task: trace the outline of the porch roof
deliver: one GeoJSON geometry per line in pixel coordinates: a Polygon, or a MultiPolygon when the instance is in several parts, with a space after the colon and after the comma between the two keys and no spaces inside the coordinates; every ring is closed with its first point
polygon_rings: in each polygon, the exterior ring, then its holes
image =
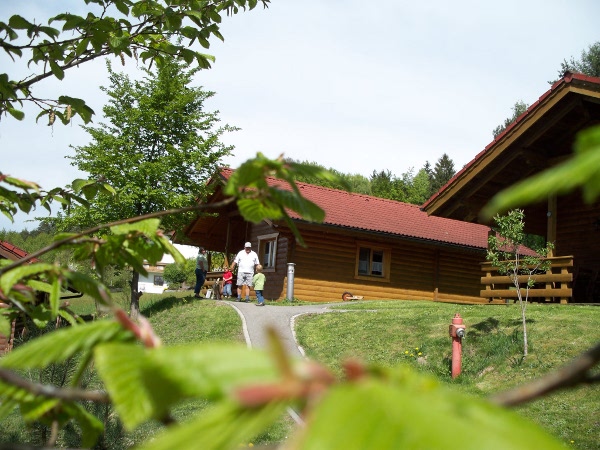
{"type": "MultiPolygon", "coordinates": [[[[571,155],[576,134],[581,130],[600,123],[600,78],[567,72],[562,79],[557,82],[465,166],[444,186],[421,206],[427,214],[478,223],[480,210],[497,193],[518,181],[556,165],[563,161],[571,155]]],[[[545,217],[547,209],[546,203],[524,207],[526,217],[540,216],[545,217]]],[[[543,230],[530,228],[529,232],[544,234],[543,230]]]]}

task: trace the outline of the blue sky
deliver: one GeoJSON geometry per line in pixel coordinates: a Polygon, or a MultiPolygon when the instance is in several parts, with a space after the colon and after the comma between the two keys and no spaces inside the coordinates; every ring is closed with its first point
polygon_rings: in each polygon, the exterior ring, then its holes
{"type": "MultiPolygon", "coordinates": [[[[235,145],[234,155],[224,161],[234,168],[260,151],[273,158],[282,153],[294,159],[312,161],[341,171],[369,176],[374,170],[389,170],[398,176],[414,167],[415,172],[428,161],[433,165],[446,152],[458,170],[492,141],[492,130],[512,114],[511,108],[518,100],[531,104],[549,88],[548,81],[555,79],[562,61],[579,55],[600,38],[597,25],[600,3],[594,0],[543,0],[483,2],[473,0],[410,2],[399,0],[362,1],[350,0],[273,0],[270,7],[224,18],[221,30],[226,42],[213,41],[209,52],[218,58],[212,69],[198,74],[197,84],[217,94],[205,104],[207,110],[219,110],[223,122],[243,129],[224,138],[225,143],[235,145]]],[[[39,182],[44,188],[63,186],[81,175],[64,156],[73,154],[70,145],[84,145],[90,141],[77,120],[73,125],[49,127],[36,121],[32,111],[23,123],[4,117],[0,122],[0,172],[39,182]]],[[[69,71],[62,83],[51,80],[36,88],[50,95],[57,92],[84,97],[102,120],[101,113],[105,98],[98,86],[108,84],[103,60],[69,71]]],[[[47,1],[13,2],[1,0],[3,21],[16,12],[28,17],[47,18],[47,1]]],[[[27,217],[19,213],[14,225],[1,216],[0,228],[22,230],[27,217]]],[[[60,8],[83,5],[83,0],[60,1],[60,8]]],[[[135,64],[130,60],[124,69],[135,76],[135,64]]],[[[7,58],[0,54],[0,66],[9,67],[7,58]]]]}

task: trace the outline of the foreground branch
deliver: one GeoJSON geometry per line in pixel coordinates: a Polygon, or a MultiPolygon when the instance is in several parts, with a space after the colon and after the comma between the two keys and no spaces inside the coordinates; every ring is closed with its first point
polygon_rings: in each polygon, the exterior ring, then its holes
{"type": "Polygon", "coordinates": [[[566,366],[559,370],[532,382],[514,389],[494,395],[490,399],[492,402],[502,406],[516,406],[541,397],[555,391],[575,386],[581,384],[588,384],[600,382],[600,377],[590,374],[591,369],[600,362],[600,342],[597,345],[579,356],[566,366]]]}
{"type": "Polygon", "coordinates": [[[96,232],[102,229],[124,224],[136,222],[152,218],[157,218],[173,214],[177,214],[194,211],[208,211],[215,210],[224,206],[237,200],[234,196],[222,201],[210,204],[197,205],[161,211],[143,215],[99,225],[55,242],[50,245],[39,250],[28,254],[28,255],[0,269],[0,274],[4,273],[10,270],[44,254],[96,232]]]}
{"type": "Polygon", "coordinates": [[[19,376],[13,372],[6,369],[0,368],[0,380],[6,383],[20,388],[32,394],[69,401],[89,401],[105,403],[109,403],[110,399],[107,393],[102,391],[90,391],[73,388],[58,388],[54,386],[33,383],[19,376]]]}

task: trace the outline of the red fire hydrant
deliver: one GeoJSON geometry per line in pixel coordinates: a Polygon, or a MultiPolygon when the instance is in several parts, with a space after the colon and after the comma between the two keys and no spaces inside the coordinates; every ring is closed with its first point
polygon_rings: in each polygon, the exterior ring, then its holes
{"type": "Polygon", "coordinates": [[[452,363],[451,372],[452,378],[456,378],[461,372],[462,339],[465,335],[466,326],[464,325],[463,320],[458,313],[456,313],[449,328],[449,334],[452,338],[452,363]]]}

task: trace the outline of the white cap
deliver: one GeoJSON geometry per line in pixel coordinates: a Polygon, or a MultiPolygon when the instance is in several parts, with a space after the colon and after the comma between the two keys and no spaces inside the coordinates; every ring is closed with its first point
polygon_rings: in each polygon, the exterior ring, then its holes
{"type": "Polygon", "coordinates": [[[250,247],[252,246],[251,242],[246,242],[245,245],[245,249],[246,247],[250,247]]]}

